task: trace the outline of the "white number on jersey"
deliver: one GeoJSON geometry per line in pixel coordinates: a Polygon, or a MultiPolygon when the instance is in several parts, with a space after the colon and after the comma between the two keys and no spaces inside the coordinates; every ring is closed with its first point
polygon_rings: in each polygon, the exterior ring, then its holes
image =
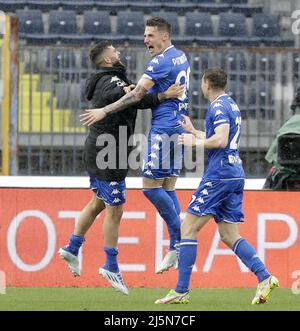
{"type": "Polygon", "coordinates": [[[236,117],[236,118],[235,122],[237,126],[237,130],[233,138],[230,143],[230,149],[232,149],[237,150],[239,147],[240,130],[241,126],[241,116],[240,116],[236,117]]]}
{"type": "Polygon", "coordinates": [[[184,79],[184,88],[185,86],[183,93],[178,99],[181,101],[185,100],[187,97],[187,93],[189,89],[189,81],[190,71],[190,67],[186,70],[188,71],[183,70],[178,73],[175,83],[178,84],[180,84],[180,81],[183,77],[184,79]]]}

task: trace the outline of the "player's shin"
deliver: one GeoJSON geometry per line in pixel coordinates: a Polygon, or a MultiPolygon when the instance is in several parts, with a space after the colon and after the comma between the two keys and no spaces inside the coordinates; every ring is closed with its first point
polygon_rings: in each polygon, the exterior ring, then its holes
{"type": "Polygon", "coordinates": [[[170,235],[173,235],[175,239],[173,246],[169,245],[171,249],[175,249],[175,243],[180,240],[180,220],[175,207],[173,201],[163,188],[151,188],[143,190],[144,194],[156,208],[161,216],[167,224],[168,227],[171,231],[170,235]]]}
{"type": "Polygon", "coordinates": [[[234,252],[249,269],[257,276],[258,280],[258,282],[260,282],[269,277],[270,275],[264,264],[257,255],[256,251],[255,250],[244,238],[240,238],[240,239],[236,241],[232,248],[234,252]]]}
{"type": "Polygon", "coordinates": [[[182,239],[180,243],[179,266],[179,276],[177,285],[176,290],[176,292],[180,293],[184,293],[188,291],[189,289],[190,279],[193,267],[195,263],[197,254],[197,240],[189,239],[182,239]]]}

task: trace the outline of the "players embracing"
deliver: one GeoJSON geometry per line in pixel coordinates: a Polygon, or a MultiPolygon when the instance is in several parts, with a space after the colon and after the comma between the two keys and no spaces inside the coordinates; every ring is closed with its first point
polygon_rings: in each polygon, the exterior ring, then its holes
{"type": "Polygon", "coordinates": [[[170,239],[169,251],[155,272],[160,274],[172,267],[177,267],[178,261],[176,250],[180,241],[180,206],[175,191],[175,185],[182,166],[183,152],[183,146],[177,145],[177,137],[185,131],[179,123],[183,119],[182,115],[187,115],[188,99],[188,91],[190,68],[187,58],[183,51],[176,49],[171,41],[171,25],[161,17],[153,17],[146,22],[144,37],[144,42],[152,58],[137,85],[133,90],[117,101],[102,108],[86,110],[81,117],[84,124],[89,126],[98,121],[102,120],[109,114],[126,109],[127,107],[140,101],[146,94],[154,92],[161,93],[173,84],[176,83],[184,87],[182,95],[176,98],[167,100],[152,108],[152,119],[151,128],[148,139],[148,147],[144,155],[143,180],[143,191],[148,200],[153,204],[166,223],[170,239]]]}

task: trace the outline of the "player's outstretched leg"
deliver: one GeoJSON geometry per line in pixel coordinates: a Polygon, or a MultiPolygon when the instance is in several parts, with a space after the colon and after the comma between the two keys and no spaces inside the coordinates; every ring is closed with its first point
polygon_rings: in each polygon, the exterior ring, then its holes
{"type": "Polygon", "coordinates": [[[64,259],[72,273],[75,277],[80,276],[80,272],[78,256],[78,251],[85,239],[83,236],[80,236],[72,234],[70,237],[70,241],[69,244],[59,249],[58,253],[62,259],[64,259]]]}
{"type": "Polygon", "coordinates": [[[252,301],[252,305],[258,304],[262,304],[267,302],[269,298],[269,296],[272,290],[279,286],[279,282],[277,278],[275,276],[271,275],[269,277],[258,284],[257,290],[255,295],[252,301]]]}

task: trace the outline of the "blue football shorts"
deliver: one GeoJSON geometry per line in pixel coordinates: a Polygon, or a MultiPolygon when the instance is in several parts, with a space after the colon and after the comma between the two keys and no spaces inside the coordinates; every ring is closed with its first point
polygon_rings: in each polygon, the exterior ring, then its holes
{"type": "Polygon", "coordinates": [[[177,140],[179,135],[184,132],[183,128],[181,126],[174,128],[151,128],[148,137],[148,144],[144,157],[143,163],[142,176],[147,178],[158,179],[166,178],[174,176],[178,177],[182,168],[183,152],[183,146],[178,144],[177,140]]]}
{"type": "Polygon", "coordinates": [[[115,206],[120,205],[125,203],[126,189],[125,180],[119,181],[120,182],[112,181],[107,181],[101,180],[93,176],[90,176],[90,187],[96,194],[97,198],[101,199],[104,203],[108,205],[115,206]]]}
{"type": "Polygon", "coordinates": [[[223,221],[230,223],[244,223],[244,217],[242,205],[244,184],[244,179],[207,180],[203,179],[200,183],[199,187],[193,195],[186,212],[199,216],[208,215],[212,215],[217,223],[223,221]]]}

